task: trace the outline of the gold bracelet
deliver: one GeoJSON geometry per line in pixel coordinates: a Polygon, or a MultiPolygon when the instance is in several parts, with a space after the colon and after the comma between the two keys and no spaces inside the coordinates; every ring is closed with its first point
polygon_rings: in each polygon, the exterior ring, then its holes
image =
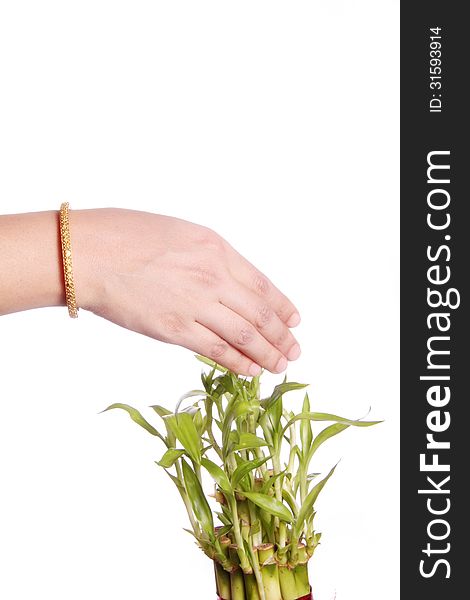
{"type": "Polygon", "coordinates": [[[73,278],[72,253],[70,232],[69,227],[69,215],[68,213],[69,205],[68,201],[61,204],[59,216],[62,253],[64,277],[66,302],[70,318],[78,318],[78,309],[76,303],[75,290],[73,278]]]}

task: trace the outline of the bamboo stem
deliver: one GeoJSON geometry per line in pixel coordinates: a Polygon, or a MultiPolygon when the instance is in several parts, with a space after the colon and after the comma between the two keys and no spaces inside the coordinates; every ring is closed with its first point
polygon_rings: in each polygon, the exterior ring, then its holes
{"type": "Polygon", "coordinates": [[[264,544],[258,548],[258,552],[259,562],[261,566],[261,572],[263,583],[264,592],[267,600],[283,600],[280,587],[278,567],[274,559],[274,544],[264,544]]]}
{"type": "Polygon", "coordinates": [[[294,569],[294,573],[296,584],[297,593],[299,598],[308,595],[310,592],[310,587],[308,571],[308,558],[306,548],[303,543],[298,543],[298,563],[294,569]]]}
{"type": "Polygon", "coordinates": [[[231,600],[246,600],[244,580],[243,572],[239,568],[230,574],[231,588],[231,600]]]}
{"type": "Polygon", "coordinates": [[[223,568],[218,562],[214,561],[215,573],[216,578],[217,592],[220,598],[224,600],[231,600],[231,580],[230,573],[223,568]]]}
{"type": "MultiPolygon", "coordinates": [[[[276,516],[275,526],[279,532],[279,547],[284,549],[286,542],[286,526],[285,522],[281,521],[276,516]]],[[[272,459],[273,465],[273,475],[279,475],[280,471],[280,454],[278,449],[276,446],[275,451],[272,459]]],[[[277,477],[274,483],[275,493],[276,499],[280,502],[282,502],[282,491],[281,486],[280,477],[277,477]]]]}
{"type": "Polygon", "coordinates": [[[237,503],[234,496],[231,496],[230,500],[230,504],[232,512],[233,518],[233,528],[236,542],[237,546],[237,550],[240,561],[241,568],[242,568],[244,573],[251,573],[252,571],[251,567],[246,555],[244,548],[244,544],[240,529],[239,516],[238,517],[237,503]]]}
{"type": "Polygon", "coordinates": [[[260,597],[257,583],[256,579],[255,574],[245,574],[244,578],[245,584],[246,596],[246,600],[262,600],[260,597]]]}
{"type": "Polygon", "coordinates": [[[283,600],[296,600],[299,598],[296,581],[295,577],[294,572],[288,565],[283,566],[279,565],[279,576],[280,584],[282,595],[283,600]]]}
{"type": "Polygon", "coordinates": [[[301,500],[300,505],[302,506],[308,493],[308,490],[307,475],[305,470],[302,466],[299,470],[300,490],[300,498],[301,500]]]}
{"type": "Polygon", "coordinates": [[[184,486],[184,480],[179,460],[178,462],[177,460],[176,465],[177,476],[181,485],[182,490],[178,487],[180,494],[188,514],[194,534],[195,534],[196,538],[200,538],[200,528],[198,523],[195,518],[191,504],[184,486]]]}
{"type": "Polygon", "coordinates": [[[256,548],[263,543],[263,538],[262,540],[263,535],[262,526],[257,514],[255,506],[252,503],[248,501],[249,512],[250,516],[250,523],[253,525],[257,520],[259,523],[259,531],[251,535],[251,547],[256,548]]]}
{"type": "Polygon", "coordinates": [[[259,600],[266,600],[261,572],[259,562],[258,556],[258,552],[257,548],[253,548],[252,546],[249,546],[250,559],[252,564],[255,579],[257,588],[258,596],[259,600]]]}
{"type": "Polygon", "coordinates": [[[247,500],[237,502],[238,514],[241,521],[241,533],[243,540],[249,542],[250,532],[250,514],[247,500]]]}

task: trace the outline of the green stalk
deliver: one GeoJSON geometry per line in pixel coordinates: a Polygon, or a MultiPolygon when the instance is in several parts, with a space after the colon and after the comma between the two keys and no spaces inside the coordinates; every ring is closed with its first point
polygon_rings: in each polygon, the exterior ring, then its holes
{"type": "MultiPolygon", "coordinates": [[[[269,479],[269,475],[267,465],[268,464],[264,463],[258,469],[264,481],[266,481],[269,479]]],[[[261,448],[256,448],[255,450],[254,448],[255,455],[257,459],[264,459],[266,456],[264,452],[263,452],[261,448]]]]}
{"type": "Polygon", "coordinates": [[[220,537],[222,538],[216,538],[215,544],[217,552],[219,553],[219,561],[224,570],[229,572],[238,564],[238,560],[234,565],[230,557],[229,549],[231,542],[229,538],[225,536],[220,537]]]}
{"type": "Polygon", "coordinates": [[[180,463],[178,460],[175,464],[176,465],[177,477],[181,485],[181,489],[178,487],[179,490],[190,520],[193,531],[197,539],[200,538],[201,534],[198,522],[195,518],[191,504],[184,487],[184,481],[180,463]]]}
{"type": "Polygon", "coordinates": [[[298,565],[294,570],[295,581],[296,583],[297,594],[296,598],[300,598],[309,594],[310,594],[310,587],[308,573],[308,568],[307,564],[303,565],[298,565]]]}
{"type": "Polygon", "coordinates": [[[204,403],[206,414],[207,423],[206,426],[206,431],[209,438],[210,443],[212,447],[217,454],[221,461],[223,461],[223,455],[222,451],[215,438],[212,429],[212,422],[213,418],[212,409],[214,402],[212,398],[207,396],[204,403]]]}
{"type": "Polygon", "coordinates": [[[294,572],[288,565],[283,566],[279,565],[279,576],[280,584],[282,595],[283,600],[296,600],[300,597],[297,590],[297,586],[295,577],[294,572]]]}
{"type": "Polygon", "coordinates": [[[241,521],[241,533],[243,540],[248,542],[250,537],[250,516],[248,504],[248,500],[245,500],[237,502],[238,514],[241,521]]]}
{"type": "Polygon", "coordinates": [[[257,513],[255,505],[254,506],[252,502],[248,501],[249,512],[250,516],[250,523],[253,524],[257,521],[259,522],[259,531],[251,535],[251,547],[256,548],[263,543],[263,534],[262,525],[257,513]]]}
{"type": "MultiPolygon", "coordinates": [[[[286,526],[285,522],[281,521],[276,516],[275,526],[278,530],[279,534],[279,547],[282,549],[286,546],[286,526]]],[[[278,475],[281,469],[280,466],[280,453],[278,449],[276,443],[274,455],[272,459],[273,465],[273,474],[278,475]]],[[[277,477],[274,483],[275,493],[276,499],[280,502],[282,502],[282,491],[281,486],[280,477],[277,477]]]]}
{"type": "Polygon", "coordinates": [[[214,450],[217,454],[221,461],[223,461],[223,455],[222,451],[215,438],[212,429],[212,418],[208,424],[208,425],[206,430],[209,438],[209,440],[214,450]]]}
{"type": "Polygon", "coordinates": [[[299,543],[297,548],[298,550],[298,563],[294,569],[294,573],[298,597],[301,597],[310,594],[310,586],[308,572],[308,558],[305,545],[303,543],[299,543]]]}
{"type": "Polygon", "coordinates": [[[258,548],[258,552],[259,562],[261,566],[261,572],[266,600],[283,600],[280,587],[278,567],[274,557],[274,544],[264,544],[258,548]]]}
{"type": "Polygon", "coordinates": [[[231,600],[231,580],[230,573],[225,570],[217,561],[214,561],[215,572],[217,591],[218,594],[222,600],[231,600]]]}
{"type": "Polygon", "coordinates": [[[243,572],[239,568],[230,574],[231,586],[231,600],[246,600],[244,580],[243,572]]]}
{"type": "Polygon", "coordinates": [[[290,448],[289,459],[287,468],[287,472],[292,474],[294,469],[294,465],[296,454],[295,447],[297,442],[296,439],[296,429],[294,424],[289,428],[290,438],[290,448]]]}
{"type": "Polygon", "coordinates": [[[300,500],[301,498],[300,506],[302,506],[308,493],[308,486],[306,469],[304,465],[302,464],[299,469],[300,491],[300,500]]]}
{"type": "MultiPolygon", "coordinates": [[[[259,600],[266,600],[261,572],[258,557],[258,549],[251,546],[249,546],[249,554],[253,569],[255,582],[256,586],[256,593],[252,590],[253,598],[256,598],[256,594],[259,600]]],[[[245,579],[249,576],[245,576],[245,579]]]]}
{"type": "Polygon", "coordinates": [[[240,561],[240,565],[244,573],[251,573],[252,569],[245,553],[243,540],[241,532],[237,507],[237,503],[234,496],[232,495],[229,501],[233,519],[233,530],[236,542],[237,547],[237,551],[240,561]]]}
{"type": "MultiPolygon", "coordinates": [[[[238,567],[230,573],[231,596],[231,600],[246,600],[244,578],[243,571],[238,567]]],[[[239,556],[238,548],[234,545],[231,545],[229,550],[232,561],[236,562],[237,555],[239,556]]]]}
{"type": "Polygon", "coordinates": [[[260,597],[257,583],[256,579],[255,574],[245,574],[244,576],[246,596],[246,600],[262,600],[260,597]]]}

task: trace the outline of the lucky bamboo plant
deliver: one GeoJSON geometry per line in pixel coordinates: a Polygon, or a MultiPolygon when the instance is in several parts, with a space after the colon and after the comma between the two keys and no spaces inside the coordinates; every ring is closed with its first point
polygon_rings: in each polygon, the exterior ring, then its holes
{"type": "Polygon", "coordinates": [[[164,444],[164,454],[156,463],[164,469],[178,489],[189,516],[192,534],[203,551],[214,563],[217,593],[221,600],[295,600],[312,598],[307,565],[322,535],[314,530],[315,501],[336,467],[321,479],[309,470],[315,452],[327,440],[351,426],[364,427],[375,425],[377,421],[350,420],[331,414],[311,411],[309,397],[305,394],[301,411],[296,414],[286,409],[283,397],[289,391],[304,388],[304,384],[285,381],[275,386],[270,396],[262,398],[260,392],[260,377],[243,378],[203,357],[197,357],[211,368],[201,374],[203,389],[190,391],[180,399],[173,412],[159,405],[151,407],[162,420],[164,433],[159,432],[134,408],[126,404],[114,403],[104,410],[119,408],[127,411],[131,418],[164,444]],[[203,488],[203,471],[215,482],[211,495],[216,501],[218,509],[213,511],[203,488]],[[319,421],[332,423],[315,435],[312,425],[319,421]],[[188,400],[191,406],[182,407],[188,400]]]}

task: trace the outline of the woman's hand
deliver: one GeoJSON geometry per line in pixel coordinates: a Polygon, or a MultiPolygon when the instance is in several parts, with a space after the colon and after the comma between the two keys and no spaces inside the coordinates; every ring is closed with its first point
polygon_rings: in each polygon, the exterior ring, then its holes
{"type": "Polygon", "coordinates": [[[300,318],[294,305],[259,271],[212,230],[180,219],[139,211],[110,208],[70,211],[70,220],[77,305],[121,326],[162,341],[183,346],[203,355],[240,374],[257,375],[262,367],[276,373],[284,371],[288,361],[297,359],[301,351],[289,328],[299,324],[300,318]]]}

